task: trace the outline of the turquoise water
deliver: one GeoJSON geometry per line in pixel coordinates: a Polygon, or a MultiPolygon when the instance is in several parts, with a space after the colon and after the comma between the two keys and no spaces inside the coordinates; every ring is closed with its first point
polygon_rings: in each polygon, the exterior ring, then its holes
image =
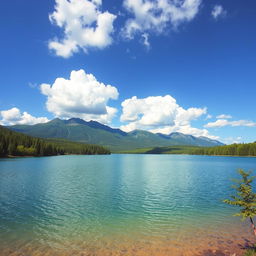
{"type": "Polygon", "coordinates": [[[248,170],[256,170],[256,158],[197,156],[175,155],[109,155],[105,156],[64,156],[37,158],[0,159],[0,249],[7,255],[24,250],[30,251],[31,255],[46,255],[47,251],[55,250],[61,252],[69,250],[84,250],[88,248],[104,249],[110,243],[116,250],[121,241],[127,244],[133,244],[139,241],[147,242],[158,241],[171,243],[179,239],[193,240],[197,235],[199,240],[208,236],[225,237],[237,235],[247,235],[246,225],[240,224],[239,219],[230,216],[235,212],[233,208],[221,202],[232,193],[230,178],[237,177],[236,171],[239,167],[248,170]]]}

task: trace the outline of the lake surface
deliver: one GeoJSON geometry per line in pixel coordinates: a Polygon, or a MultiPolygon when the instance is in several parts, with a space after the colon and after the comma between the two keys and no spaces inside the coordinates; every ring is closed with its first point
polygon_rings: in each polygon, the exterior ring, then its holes
{"type": "Polygon", "coordinates": [[[0,159],[0,255],[85,255],[229,255],[234,252],[241,253],[241,247],[253,240],[250,228],[247,222],[243,223],[236,217],[231,217],[236,209],[221,202],[233,193],[230,179],[238,176],[236,172],[238,168],[256,170],[256,158],[173,155],[107,155],[105,156],[66,156],[30,158],[0,159]]]}

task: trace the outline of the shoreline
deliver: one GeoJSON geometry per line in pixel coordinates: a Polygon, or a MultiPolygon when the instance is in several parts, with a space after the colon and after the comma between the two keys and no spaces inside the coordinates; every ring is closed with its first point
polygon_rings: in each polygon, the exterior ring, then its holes
{"type": "Polygon", "coordinates": [[[27,243],[20,246],[14,243],[12,246],[8,246],[0,247],[0,256],[18,256],[22,255],[39,256],[68,256],[73,255],[92,256],[108,256],[112,255],[129,256],[147,256],[151,255],[158,256],[231,256],[243,256],[245,253],[248,247],[253,245],[253,240],[242,236],[239,240],[221,237],[217,239],[208,240],[204,238],[187,240],[182,238],[178,238],[175,240],[157,241],[151,240],[139,240],[132,242],[120,239],[119,241],[96,241],[93,243],[86,241],[80,244],[70,241],[66,247],[62,248],[56,247],[50,243],[37,245],[32,242],[27,241],[27,243]]]}
{"type": "Polygon", "coordinates": [[[109,154],[68,154],[58,155],[40,156],[27,155],[21,156],[15,156],[11,155],[5,156],[0,156],[0,159],[4,159],[5,158],[9,159],[18,158],[38,158],[47,157],[66,156],[85,156],[106,155],[111,155],[115,154],[120,155],[158,155],[176,155],[195,156],[202,156],[221,157],[232,157],[251,158],[255,158],[256,156],[248,156],[230,155],[208,155],[190,154],[182,153],[178,154],[162,153],[164,154],[150,153],[137,153],[119,152],[112,152],[109,154]]]}
{"type": "Polygon", "coordinates": [[[130,155],[128,154],[135,155],[179,155],[196,156],[213,156],[230,157],[250,157],[255,158],[256,156],[247,156],[231,155],[212,155],[198,154],[194,154],[178,153],[163,153],[159,154],[155,153],[140,153],[130,152],[132,153],[126,152],[110,152],[113,154],[125,154],[130,155]]]}
{"type": "Polygon", "coordinates": [[[111,155],[111,153],[109,154],[65,154],[59,155],[61,154],[57,155],[41,156],[40,155],[36,156],[32,155],[16,156],[11,155],[5,156],[0,156],[0,159],[5,158],[34,158],[41,157],[39,158],[44,157],[48,157],[63,156],[72,156],[72,155],[76,156],[76,155],[80,156],[84,156],[99,155],[111,155]]]}

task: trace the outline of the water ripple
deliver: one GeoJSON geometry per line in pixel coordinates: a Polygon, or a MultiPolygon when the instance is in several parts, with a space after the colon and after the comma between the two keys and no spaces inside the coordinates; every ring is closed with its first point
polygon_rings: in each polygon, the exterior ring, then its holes
{"type": "Polygon", "coordinates": [[[253,169],[256,163],[256,159],[218,157],[164,156],[132,155],[112,155],[110,156],[69,156],[42,158],[29,158],[0,161],[0,244],[16,244],[18,248],[30,248],[37,244],[52,248],[70,248],[77,250],[96,243],[106,247],[114,246],[110,241],[129,241],[134,238],[138,241],[148,241],[153,238],[182,240],[188,232],[197,237],[204,236],[206,229],[210,229],[212,233],[228,235],[229,231],[223,230],[223,223],[229,227],[234,226],[235,219],[230,218],[234,210],[220,202],[232,192],[229,187],[230,177],[234,177],[236,168],[243,166],[248,169],[253,169]]]}

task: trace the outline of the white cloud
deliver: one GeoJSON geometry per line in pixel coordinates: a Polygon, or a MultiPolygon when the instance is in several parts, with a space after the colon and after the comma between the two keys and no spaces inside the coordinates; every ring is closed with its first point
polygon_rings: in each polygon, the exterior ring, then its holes
{"type": "Polygon", "coordinates": [[[213,122],[208,123],[203,127],[210,128],[215,128],[227,126],[231,126],[233,127],[240,126],[251,127],[255,127],[256,125],[256,123],[251,121],[245,120],[231,121],[224,119],[220,119],[213,122]]]}
{"type": "Polygon", "coordinates": [[[201,0],[157,0],[153,1],[149,0],[124,0],[124,7],[132,14],[133,18],[128,19],[123,30],[125,38],[132,39],[136,33],[142,33],[153,31],[158,33],[162,33],[166,27],[176,27],[183,22],[192,20],[196,15],[198,13],[201,0]]]}
{"type": "Polygon", "coordinates": [[[148,50],[150,48],[149,37],[148,33],[144,33],[142,34],[143,42],[143,43],[146,47],[148,50]]]}
{"type": "Polygon", "coordinates": [[[0,115],[2,119],[0,120],[0,124],[3,125],[8,125],[23,124],[27,124],[32,125],[38,123],[44,123],[50,121],[45,117],[41,117],[37,118],[33,116],[26,112],[21,113],[19,109],[15,107],[8,110],[6,110],[0,111],[0,115]]]}
{"type": "Polygon", "coordinates": [[[219,115],[215,118],[220,119],[230,119],[233,117],[231,115],[223,114],[219,115]]]}
{"type": "Polygon", "coordinates": [[[90,47],[103,49],[104,48],[112,43],[112,33],[114,32],[113,23],[116,18],[116,16],[108,12],[101,12],[100,9],[102,4],[101,0],[56,0],[55,10],[49,17],[52,24],[54,24],[63,29],[64,35],[63,39],[54,39],[49,42],[49,49],[54,50],[57,55],[66,58],[71,56],[80,49],[83,49],[86,53],[90,47]]]}
{"type": "Polygon", "coordinates": [[[210,128],[216,127],[220,127],[227,126],[229,123],[229,121],[225,119],[218,119],[220,120],[216,120],[215,122],[210,122],[205,125],[205,127],[210,128]]]}
{"type": "Polygon", "coordinates": [[[135,96],[122,102],[123,112],[121,116],[121,121],[131,121],[138,122],[139,125],[144,126],[156,126],[168,124],[173,123],[174,118],[177,114],[176,115],[178,105],[176,104],[176,100],[169,95],[163,96],[165,97],[159,96],[154,96],[142,99],[139,99],[135,96]]]}
{"type": "Polygon", "coordinates": [[[55,81],[52,85],[47,84],[43,84],[40,86],[42,94],[47,95],[47,101],[46,106],[49,112],[53,113],[56,117],[65,118],[78,117],[87,120],[95,120],[104,123],[109,123],[117,111],[118,110],[107,105],[109,99],[118,99],[118,92],[116,88],[110,85],[106,85],[98,81],[92,74],[88,74],[83,70],[78,71],[72,71],[70,75],[70,79],[58,78],[55,81]]]}
{"type": "Polygon", "coordinates": [[[177,125],[163,128],[149,130],[154,133],[156,133],[169,134],[173,132],[180,132],[180,133],[192,135],[198,137],[202,136],[217,140],[220,137],[212,135],[211,135],[207,129],[201,129],[193,127],[190,124],[181,126],[177,125]]]}
{"type": "Polygon", "coordinates": [[[215,20],[216,18],[216,21],[219,17],[223,17],[226,16],[226,12],[227,13],[221,5],[215,5],[213,8],[212,12],[211,13],[215,20]]]}
{"type": "Polygon", "coordinates": [[[173,97],[169,95],[164,96],[153,96],[145,98],[139,99],[135,96],[122,102],[122,110],[121,121],[129,123],[120,127],[123,130],[128,132],[137,129],[149,130],[150,131],[156,133],[170,134],[172,132],[180,132],[197,136],[205,136],[216,139],[217,137],[210,135],[206,129],[201,129],[195,128],[191,126],[191,121],[196,120],[207,112],[206,108],[191,108],[185,109],[178,105],[173,97]]]}
{"type": "Polygon", "coordinates": [[[242,142],[243,138],[239,136],[240,137],[232,137],[224,138],[222,141],[226,144],[243,143],[242,142]]]}
{"type": "Polygon", "coordinates": [[[206,119],[211,119],[212,117],[212,115],[208,114],[207,115],[205,119],[208,120],[206,119]]]}

